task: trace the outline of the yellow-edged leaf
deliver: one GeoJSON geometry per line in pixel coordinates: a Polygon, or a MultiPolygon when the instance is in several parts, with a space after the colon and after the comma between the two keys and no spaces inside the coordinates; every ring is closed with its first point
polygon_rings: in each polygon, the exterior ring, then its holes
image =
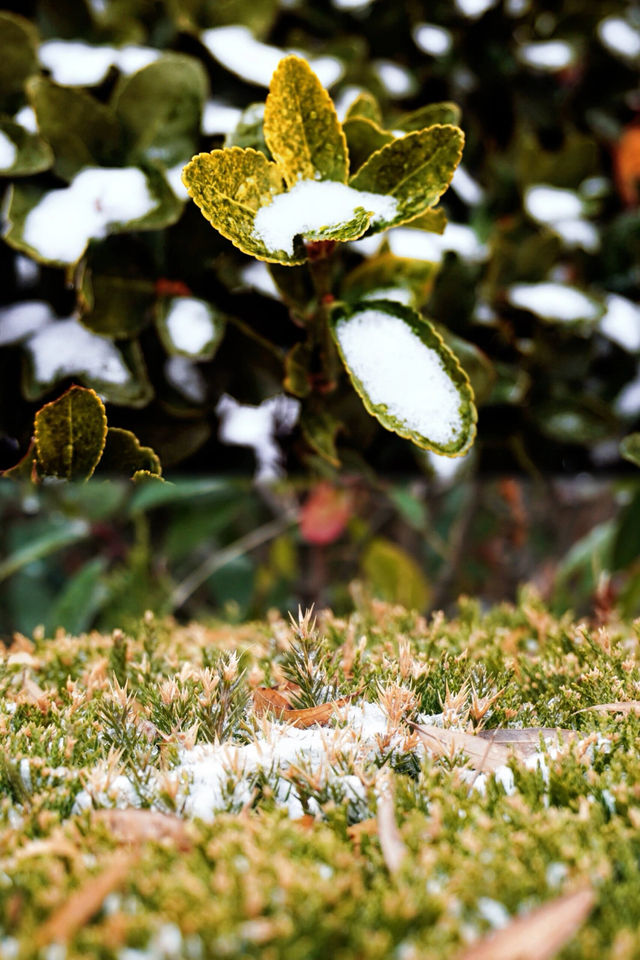
{"type": "Polygon", "coordinates": [[[348,156],[346,139],[330,97],[306,61],[296,56],[288,56],[280,62],[273,76],[265,107],[264,124],[264,136],[268,147],[281,169],[287,183],[291,187],[301,179],[316,179],[346,182],[348,173],[348,156]]]}
{"type": "Polygon", "coordinates": [[[35,415],[35,442],[41,472],[45,475],[70,480],[86,480],[92,475],[104,449],[107,430],[107,420],[103,403],[93,390],[77,386],[73,386],[57,399],[41,408],[35,415]]]}
{"type": "Polygon", "coordinates": [[[221,234],[244,252],[262,260],[292,264],[304,263],[305,254],[289,256],[282,251],[269,251],[263,242],[254,233],[254,222],[257,211],[271,202],[275,196],[285,191],[281,174],[277,165],[266,158],[261,152],[248,148],[234,147],[196,155],[184,168],[182,178],[189,193],[204,215],[221,234]]]}

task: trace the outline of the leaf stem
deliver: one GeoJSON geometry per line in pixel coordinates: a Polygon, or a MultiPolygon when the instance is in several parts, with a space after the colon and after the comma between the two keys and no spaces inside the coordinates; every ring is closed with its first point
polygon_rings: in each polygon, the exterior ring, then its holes
{"type": "Polygon", "coordinates": [[[307,243],[308,264],[316,298],[315,309],[310,318],[308,330],[308,345],[317,357],[319,368],[317,372],[312,370],[315,390],[321,393],[328,393],[334,390],[336,386],[339,366],[337,353],[330,327],[330,308],[335,299],[332,290],[333,264],[331,256],[335,247],[335,241],[315,241],[307,243]]]}

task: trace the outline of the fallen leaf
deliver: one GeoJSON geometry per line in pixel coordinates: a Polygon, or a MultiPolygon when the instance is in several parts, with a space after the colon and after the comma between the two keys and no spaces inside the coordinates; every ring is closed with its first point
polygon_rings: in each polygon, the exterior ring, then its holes
{"type": "Polygon", "coordinates": [[[628,714],[632,712],[636,712],[640,713],[640,701],[636,700],[624,701],[607,703],[590,706],[575,712],[580,713],[592,710],[605,713],[605,712],[628,714]]]}
{"type": "Polygon", "coordinates": [[[477,736],[434,726],[411,724],[418,733],[422,742],[429,752],[437,756],[451,756],[458,752],[464,752],[478,771],[494,771],[499,767],[507,764],[513,752],[507,747],[499,743],[492,742],[477,736]]]}
{"type": "Polygon", "coordinates": [[[514,920],[505,928],[482,939],[458,956],[458,960],[550,960],[575,934],[582,925],[593,908],[594,892],[589,888],[583,888],[555,899],[514,920]]]}
{"type": "Polygon", "coordinates": [[[576,737],[576,732],[571,730],[559,728],[531,727],[523,728],[502,728],[486,729],[478,732],[477,736],[492,743],[510,747],[517,756],[526,758],[540,751],[541,740],[548,746],[556,747],[566,743],[576,737]]]}
{"type": "Polygon", "coordinates": [[[136,857],[128,853],[119,852],[113,856],[101,873],[88,879],[81,888],[72,894],[50,917],[35,935],[36,945],[41,947],[53,942],[64,943],[70,940],[74,935],[100,908],[106,896],[123,883],[135,861],[136,857]]]}
{"type": "Polygon", "coordinates": [[[392,874],[396,873],[400,868],[407,854],[407,849],[400,835],[395,817],[393,789],[393,783],[389,771],[383,771],[378,777],[377,785],[378,789],[377,810],[377,818],[378,834],[384,860],[388,870],[392,874]]]}
{"type": "Polygon", "coordinates": [[[192,845],[185,822],[178,817],[160,812],[132,807],[123,809],[107,809],[97,810],[92,813],[92,820],[104,823],[115,839],[123,843],[134,844],[157,840],[170,840],[182,851],[188,851],[192,845]]]}
{"type": "Polygon", "coordinates": [[[335,701],[329,702],[315,707],[296,710],[290,709],[286,712],[283,718],[287,722],[297,727],[304,728],[316,724],[325,724],[331,718],[335,711],[347,704],[351,698],[351,696],[335,701]]]}
{"type": "MultiPolygon", "coordinates": [[[[259,687],[253,693],[254,712],[259,716],[274,714],[277,718],[299,728],[303,728],[316,724],[326,724],[334,712],[344,706],[360,693],[360,690],[338,700],[303,709],[293,709],[289,701],[287,691],[282,692],[276,688],[259,687]]],[[[298,685],[289,685],[290,693],[295,692],[291,688],[298,685]]]]}
{"type": "Polygon", "coordinates": [[[253,693],[253,707],[254,711],[259,717],[269,713],[274,714],[279,718],[283,716],[285,712],[291,709],[289,702],[279,691],[274,688],[258,687],[253,693]]]}

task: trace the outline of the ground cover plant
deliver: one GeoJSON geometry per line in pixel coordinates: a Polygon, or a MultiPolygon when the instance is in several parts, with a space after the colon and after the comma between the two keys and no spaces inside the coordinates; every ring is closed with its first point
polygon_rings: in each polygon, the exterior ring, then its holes
{"type": "Polygon", "coordinates": [[[0,941],[4,956],[199,957],[487,957],[636,957],[638,948],[638,694],[640,679],[638,623],[624,622],[611,610],[607,623],[554,619],[531,590],[522,592],[517,606],[503,605],[483,613],[474,601],[462,601],[453,620],[436,613],[430,620],[378,601],[363,601],[348,619],[302,612],[289,622],[279,617],[238,627],[157,620],[150,612],[130,633],[16,636],[2,656],[0,716],[5,746],[0,773],[0,941]]]}

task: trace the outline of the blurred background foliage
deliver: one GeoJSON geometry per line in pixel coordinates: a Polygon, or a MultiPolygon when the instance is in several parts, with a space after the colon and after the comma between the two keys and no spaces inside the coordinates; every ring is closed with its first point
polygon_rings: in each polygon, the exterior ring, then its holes
{"type": "Polygon", "coordinates": [[[152,605],[171,609],[174,592],[215,553],[237,543],[229,559],[181,600],[181,616],[211,608],[241,617],[312,598],[342,608],[355,601],[345,586],[354,575],[378,595],[424,607],[447,604],[461,589],[493,599],[512,594],[518,579],[533,578],[556,605],[588,609],[612,592],[637,613],[640,498],[635,469],[620,458],[619,440],[640,425],[640,91],[640,15],[637,4],[614,0],[433,0],[58,0],[5,0],[0,17],[0,188],[4,193],[4,240],[0,245],[0,469],[12,467],[28,449],[36,410],[76,382],[93,387],[106,402],[109,425],[130,430],[157,453],[173,486],[164,491],[102,484],[28,491],[3,482],[0,576],[2,630],[107,625],[152,605]],[[295,381],[295,367],[286,358],[301,336],[293,318],[309,294],[297,270],[273,271],[243,255],[211,229],[180,188],[179,169],[193,153],[225,144],[260,144],[260,104],[281,53],[294,49],[308,57],[343,113],[361,89],[377,96],[387,129],[405,113],[437,100],[457,102],[467,140],[462,169],[442,202],[450,224],[442,236],[404,228],[348,246],[337,280],[339,294],[358,287],[365,258],[387,250],[438,268],[413,271],[407,284],[442,331],[473,381],[479,406],[478,440],[467,459],[443,462],[380,428],[347,387],[301,417],[277,397],[295,381]],[[67,189],[53,247],[27,226],[35,206],[67,189]],[[128,174],[114,185],[106,212],[90,187],[77,188],[77,172],[95,166],[128,174]],[[171,311],[185,311],[209,332],[195,345],[176,336],[171,311]],[[256,469],[263,478],[285,470],[294,483],[274,498],[248,479],[256,469]],[[151,210],[125,202],[132,183],[154,200],[151,210]],[[305,529],[308,498],[324,519],[321,534],[305,529]],[[262,529],[263,543],[246,542],[262,529]]]}

